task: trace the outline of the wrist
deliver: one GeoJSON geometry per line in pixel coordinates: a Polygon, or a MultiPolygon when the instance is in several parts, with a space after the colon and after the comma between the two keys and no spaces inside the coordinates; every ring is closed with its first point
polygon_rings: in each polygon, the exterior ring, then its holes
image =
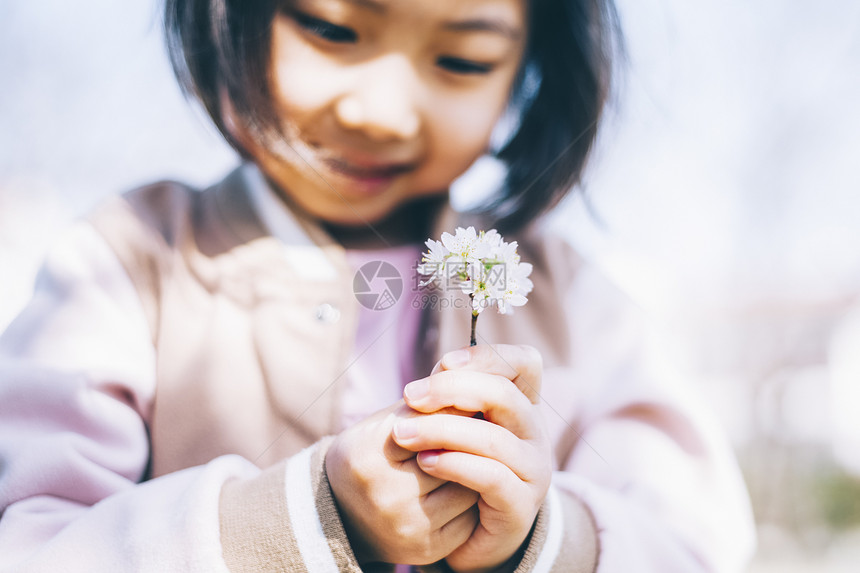
{"type": "Polygon", "coordinates": [[[530,546],[537,521],[537,516],[534,520],[530,529],[523,540],[515,551],[506,556],[502,555],[496,562],[483,567],[479,567],[456,569],[452,567],[446,561],[447,570],[456,573],[512,573],[516,571],[522,561],[529,546],[530,546]]]}
{"type": "Polygon", "coordinates": [[[333,504],[341,523],[349,545],[356,560],[363,567],[370,563],[378,561],[377,553],[372,544],[363,533],[365,529],[353,516],[346,499],[340,499],[337,472],[333,469],[337,462],[335,458],[339,455],[336,446],[329,448],[325,455],[324,470],[331,491],[333,504]]]}

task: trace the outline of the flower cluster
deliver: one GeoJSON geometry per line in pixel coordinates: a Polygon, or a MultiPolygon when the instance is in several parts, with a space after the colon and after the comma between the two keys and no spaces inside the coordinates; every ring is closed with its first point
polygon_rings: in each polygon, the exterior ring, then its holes
{"type": "Polygon", "coordinates": [[[532,290],[533,284],[528,277],[532,271],[532,264],[521,262],[517,249],[517,242],[506,243],[496,229],[478,232],[472,227],[456,229],[455,234],[443,233],[440,241],[429,239],[425,242],[428,250],[422,257],[422,262],[417,269],[419,273],[430,278],[421,283],[422,286],[435,281],[444,281],[448,284],[457,284],[463,292],[470,296],[473,316],[477,316],[484,309],[495,305],[500,313],[511,313],[514,307],[524,305],[527,301],[526,295],[532,290]]]}

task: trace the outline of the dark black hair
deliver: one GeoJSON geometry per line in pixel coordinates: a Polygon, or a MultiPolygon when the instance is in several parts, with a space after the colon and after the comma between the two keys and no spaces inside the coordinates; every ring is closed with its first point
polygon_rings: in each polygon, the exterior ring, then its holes
{"type": "MultiPolygon", "coordinates": [[[[594,143],[602,111],[609,95],[614,61],[621,44],[613,0],[525,0],[529,3],[530,33],[523,64],[512,89],[511,106],[519,116],[519,125],[508,141],[492,152],[509,166],[504,186],[476,212],[484,215],[502,232],[518,230],[558,203],[580,182],[588,155],[594,143]]],[[[270,133],[278,124],[271,96],[270,67],[271,23],[284,0],[165,0],[165,29],[168,49],[176,76],[186,95],[198,98],[228,142],[244,156],[248,153],[225,126],[221,94],[226,92],[236,117],[255,135],[270,133]]]]}

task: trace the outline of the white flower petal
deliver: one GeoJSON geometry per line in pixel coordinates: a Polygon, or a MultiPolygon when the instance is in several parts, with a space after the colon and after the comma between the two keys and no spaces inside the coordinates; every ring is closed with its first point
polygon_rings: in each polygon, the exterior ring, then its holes
{"type": "Polygon", "coordinates": [[[524,306],[527,302],[527,298],[523,295],[519,294],[515,294],[506,300],[506,302],[514,306],[524,306]]]}
{"type": "Polygon", "coordinates": [[[501,314],[513,313],[514,307],[524,305],[527,301],[526,295],[533,289],[533,282],[528,278],[534,267],[528,263],[522,263],[517,251],[518,242],[506,243],[496,229],[478,232],[471,226],[466,228],[458,227],[453,234],[443,233],[439,242],[429,239],[425,243],[428,249],[418,267],[419,273],[431,276],[421,284],[444,279],[446,288],[457,288],[471,297],[472,312],[479,313],[488,307],[495,306],[501,314]]]}

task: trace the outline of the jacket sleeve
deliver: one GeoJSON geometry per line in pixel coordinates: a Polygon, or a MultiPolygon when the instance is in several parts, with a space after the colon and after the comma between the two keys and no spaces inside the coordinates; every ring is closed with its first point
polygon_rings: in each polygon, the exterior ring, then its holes
{"type": "Polygon", "coordinates": [[[563,304],[569,315],[572,367],[545,369],[542,391],[543,407],[556,447],[557,470],[518,572],[539,571],[618,573],[712,572],[729,573],[745,570],[754,550],[755,534],[748,496],[733,454],[716,421],[689,391],[689,382],[680,380],[664,359],[641,311],[596,270],[587,267],[579,272],[563,304]]]}
{"type": "Polygon", "coordinates": [[[80,222],[49,256],[39,275],[33,299],[0,338],[0,571],[243,571],[265,569],[308,571],[359,570],[349,548],[322,470],[325,441],[263,472],[240,456],[221,456],[206,464],[145,481],[149,456],[148,422],[155,394],[155,357],[144,313],[134,288],[112,251],[90,225],[80,222]]]}

